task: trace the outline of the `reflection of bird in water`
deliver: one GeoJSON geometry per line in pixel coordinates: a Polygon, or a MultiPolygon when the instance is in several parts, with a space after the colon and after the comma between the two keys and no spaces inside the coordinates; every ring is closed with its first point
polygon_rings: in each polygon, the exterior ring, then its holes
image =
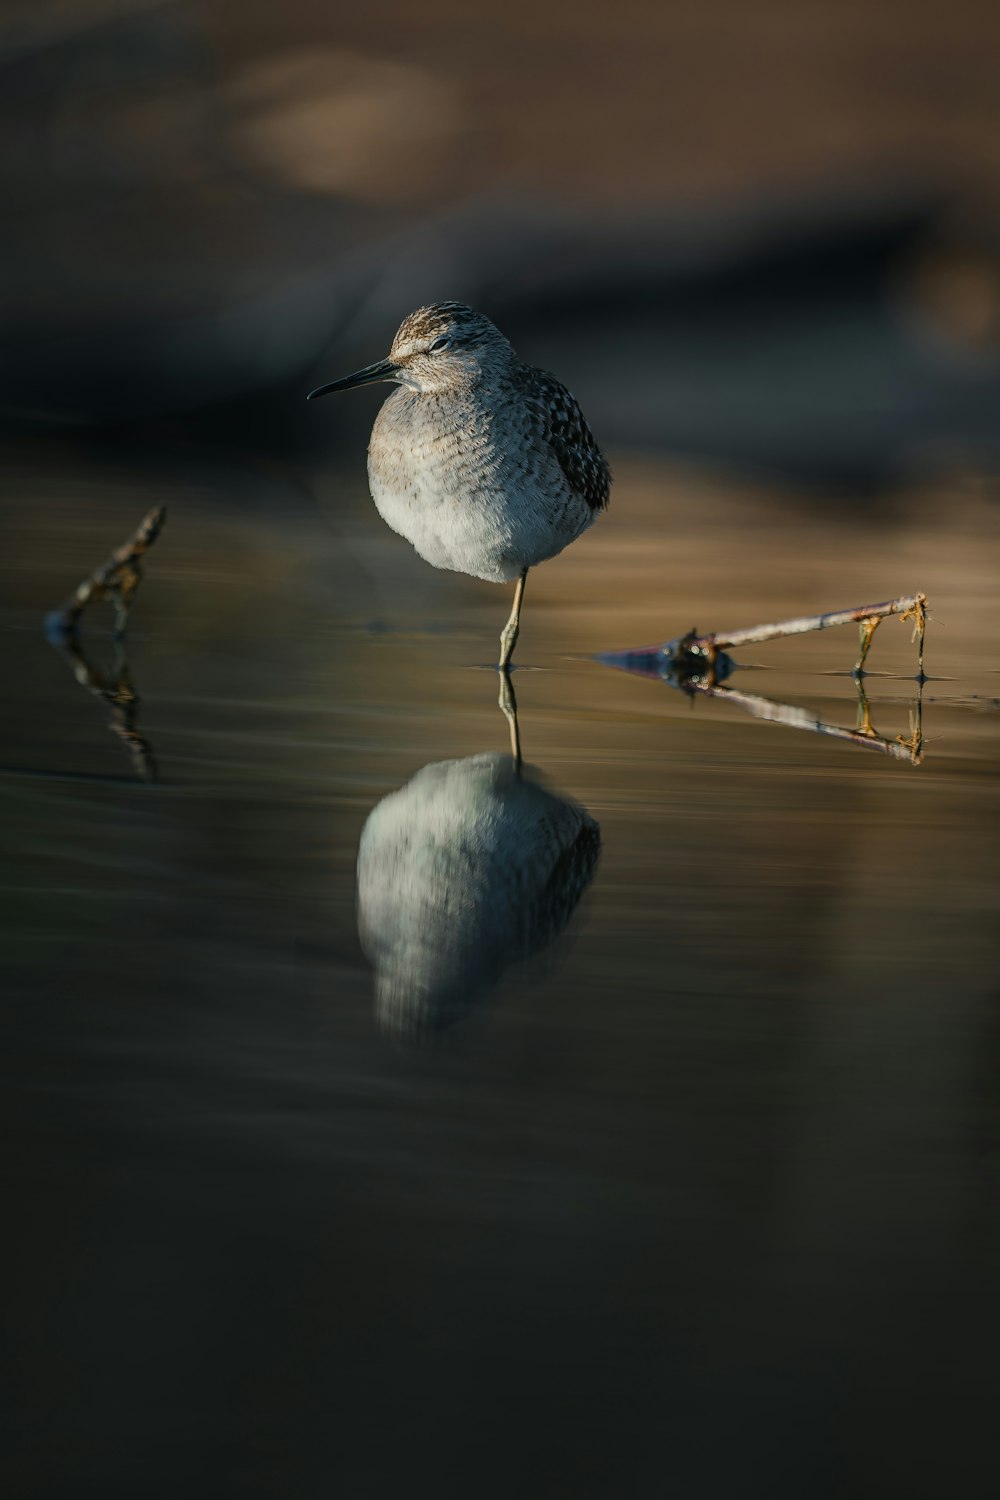
{"type": "Polygon", "coordinates": [[[436,1029],[457,1018],[498,981],[505,966],[545,947],[562,931],[592,877],[600,847],[599,828],[584,809],[525,778],[515,760],[489,753],[425,766],[404,788],[380,801],[369,816],[360,841],[357,874],[359,929],[362,945],[376,972],[376,1005],[380,1023],[385,1029],[407,1034],[436,1029]]]}
{"type": "Polygon", "coordinates": [[[496,582],[517,581],[512,612],[501,636],[500,668],[506,670],[516,642],[527,569],[557,554],[592,524],[609,498],[610,471],[574,398],[554,377],[520,362],[509,342],[488,319],[461,303],[445,302],[419,309],[403,320],[387,359],[310,392],[312,397],[374,382],[395,382],[401,387],[382,405],[371,435],[368,463],[370,489],[380,515],[432,565],[496,582]]]}

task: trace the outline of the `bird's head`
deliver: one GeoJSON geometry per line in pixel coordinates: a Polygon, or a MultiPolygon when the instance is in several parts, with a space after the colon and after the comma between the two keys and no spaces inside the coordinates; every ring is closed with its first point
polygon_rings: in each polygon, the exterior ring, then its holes
{"type": "Polygon", "coordinates": [[[308,399],[375,382],[397,383],[425,393],[473,381],[489,370],[501,370],[514,361],[514,352],[509,342],[488,318],[462,303],[442,302],[420,308],[404,319],[394,338],[388,358],[311,392],[308,399]]]}

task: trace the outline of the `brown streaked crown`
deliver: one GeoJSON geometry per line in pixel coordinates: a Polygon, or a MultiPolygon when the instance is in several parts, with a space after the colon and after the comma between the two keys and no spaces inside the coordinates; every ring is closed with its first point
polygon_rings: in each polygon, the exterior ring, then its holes
{"type": "Polygon", "coordinates": [[[407,316],[400,325],[393,341],[393,347],[411,342],[430,340],[445,334],[450,336],[455,346],[469,347],[497,341],[507,342],[491,320],[467,305],[456,301],[444,301],[419,308],[407,316]]]}

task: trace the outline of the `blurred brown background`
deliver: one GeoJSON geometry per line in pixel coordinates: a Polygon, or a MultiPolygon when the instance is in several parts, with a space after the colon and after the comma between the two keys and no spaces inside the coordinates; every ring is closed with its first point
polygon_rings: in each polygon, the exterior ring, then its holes
{"type": "Polygon", "coordinates": [[[356,406],[308,423],[299,398],[316,368],[333,371],[380,353],[403,313],[422,300],[455,295],[484,305],[531,358],[558,367],[580,391],[607,442],[669,449],[868,487],[920,459],[992,461],[1000,380],[1000,90],[996,85],[1000,11],[987,0],[941,5],[825,0],[712,0],[704,5],[513,3],[495,10],[438,0],[343,7],[298,0],[285,4],[16,0],[0,20],[0,146],[6,217],[0,257],[0,402],[11,421],[104,423],[210,411],[213,432],[253,401],[257,444],[284,446],[368,417],[356,406]]]}

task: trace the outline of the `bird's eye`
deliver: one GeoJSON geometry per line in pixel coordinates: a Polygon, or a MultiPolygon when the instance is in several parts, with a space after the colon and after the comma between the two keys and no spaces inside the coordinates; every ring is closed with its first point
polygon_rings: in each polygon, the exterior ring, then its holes
{"type": "Polygon", "coordinates": [[[448,347],[451,341],[449,337],[444,335],[438,337],[430,344],[428,352],[437,352],[448,347]]]}

